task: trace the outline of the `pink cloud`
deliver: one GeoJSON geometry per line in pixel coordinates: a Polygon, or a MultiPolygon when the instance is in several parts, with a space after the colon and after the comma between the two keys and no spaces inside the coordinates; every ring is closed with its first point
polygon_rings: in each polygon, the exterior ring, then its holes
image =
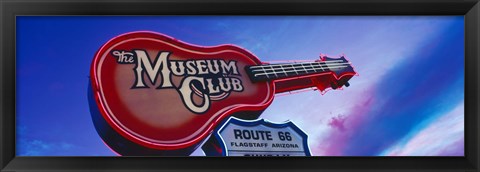
{"type": "Polygon", "coordinates": [[[337,117],[333,117],[328,124],[330,126],[334,128],[336,128],[342,132],[345,131],[345,124],[344,124],[346,120],[347,119],[345,115],[340,115],[340,113],[337,117]]]}
{"type": "Polygon", "coordinates": [[[354,135],[358,128],[363,126],[368,121],[367,114],[371,109],[371,107],[375,101],[374,96],[373,87],[364,92],[356,105],[351,108],[349,114],[341,115],[331,118],[331,119],[328,125],[332,128],[325,139],[317,145],[312,145],[314,152],[323,152],[320,154],[327,156],[341,156],[344,149],[349,144],[348,140],[354,135]]]}

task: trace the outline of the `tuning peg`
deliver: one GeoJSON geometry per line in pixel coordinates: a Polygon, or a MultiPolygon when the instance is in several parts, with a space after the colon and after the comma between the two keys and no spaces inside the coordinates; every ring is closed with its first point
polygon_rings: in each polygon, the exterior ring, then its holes
{"type": "Polygon", "coordinates": [[[335,90],[336,89],[338,88],[337,84],[333,82],[331,84],[331,88],[335,90]]]}
{"type": "Polygon", "coordinates": [[[349,82],[346,82],[344,85],[347,87],[351,86],[350,85],[349,82]]]}
{"type": "Polygon", "coordinates": [[[326,61],[326,57],[328,57],[326,55],[321,53],[319,56],[319,60],[317,61],[326,61]]]}

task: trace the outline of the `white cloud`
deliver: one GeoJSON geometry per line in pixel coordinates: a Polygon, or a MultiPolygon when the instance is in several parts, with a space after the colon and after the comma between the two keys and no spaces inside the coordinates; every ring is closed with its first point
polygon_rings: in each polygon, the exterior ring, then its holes
{"type": "Polygon", "coordinates": [[[54,154],[58,154],[62,152],[68,151],[76,148],[76,146],[72,144],[65,142],[49,142],[37,139],[20,139],[22,140],[18,140],[17,155],[20,156],[42,156],[54,154]]]}

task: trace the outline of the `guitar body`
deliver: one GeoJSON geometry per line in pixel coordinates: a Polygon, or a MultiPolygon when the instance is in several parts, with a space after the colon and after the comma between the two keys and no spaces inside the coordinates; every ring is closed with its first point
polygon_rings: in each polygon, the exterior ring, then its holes
{"type": "Polygon", "coordinates": [[[116,152],[121,155],[188,155],[199,146],[203,140],[210,135],[213,129],[228,117],[233,115],[240,118],[249,119],[257,118],[260,113],[269,106],[273,99],[275,93],[274,82],[252,82],[244,69],[248,66],[263,64],[260,60],[248,51],[239,47],[231,45],[224,45],[209,47],[205,47],[188,44],[158,33],[148,32],[134,32],[118,36],[109,41],[98,50],[92,63],[90,76],[89,97],[91,114],[97,131],[105,143],[116,152]]]}

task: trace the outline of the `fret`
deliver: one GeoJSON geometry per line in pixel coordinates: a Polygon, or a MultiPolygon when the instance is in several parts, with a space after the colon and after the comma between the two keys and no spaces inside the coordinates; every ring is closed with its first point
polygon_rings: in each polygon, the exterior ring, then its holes
{"type": "Polygon", "coordinates": [[[305,73],[306,72],[302,69],[298,69],[300,68],[298,67],[294,65],[293,64],[293,69],[292,67],[288,67],[290,68],[289,71],[293,71],[295,74],[296,75],[300,75],[305,73]]]}
{"type": "Polygon", "coordinates": [[[313,65],[313,63],[310,63],[310,65],[313,69],[316,73],[317,71],[313,65]]]}
{"type": "Polygon", "coordinates": [[[301,65],[305,71],[307,74],[308,72],[305,68],[303,64],[303,62],[301,65]]]}
{"type": "Polygon", "coordinates": [[[289,75],[286,73],[284,67],[283,69],[283,65],[280,66],[283,71],[284,72],[287,77],[289,75]]]}
{"type": "MultiPolygon", "coordinates": [[[[277,78],[278,76],[276,72],[272,72],[274,73],[277,78]]],[[[270,64],[270,67],[273,71],[273,68],[270,64]]]]}
{"type": "Polygon", "coordinates": [[[330,65],[325,63],[326,68],[329,70],[331,70],[330,66],[328,66],[330,65]]]}
{"type": "Polygon", "coordinates": [[[298,75],[298,73],[296,69],[297,68],[294,68],[293,64],[290,64],[291,66],[294,70],[297,75],[298,75]]]}
{"type": "MultiPolygon", "coordinates": [[[[263,72],[266,73],[264,66],[262,66],[263,72]]],[[[268,78],[269,78],[268,74],[267,77],[268,78]]]]}
{"type": "Polygon", "coordinates": [[[325,71],[321,62],[318,63],[322,71],[325,71]]]}
{"type": "MultiPolygon", "coordinates": [[[[255,74],[255,76],[267,75],[271,74],[275,74],[275,72],[266,72],[268,73],[263,73],[255,74]]],[[[291,72],[293,71],[289,71],[287,72],[291,72]]]]}

